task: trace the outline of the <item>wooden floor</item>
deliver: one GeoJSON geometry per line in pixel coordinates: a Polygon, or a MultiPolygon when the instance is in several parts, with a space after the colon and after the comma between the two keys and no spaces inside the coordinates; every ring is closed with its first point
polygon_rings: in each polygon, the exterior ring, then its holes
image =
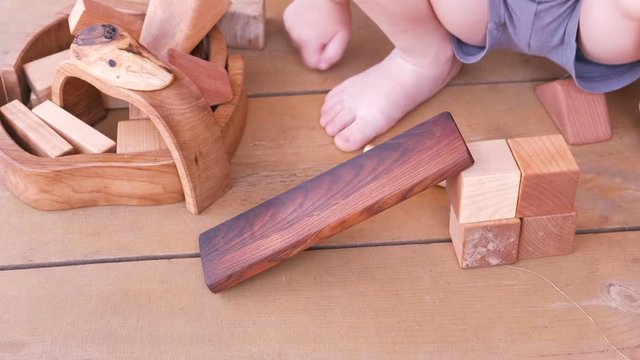
{"type": "MultiPolygon", "coordinates": [[[[280,18],[287,0],[268,0],[267,48],[263,51],[243,51],[248,64],[249,115],[246,133],[232,164],[234,188],[200,217],[189,214],[182,203],[152,207],[103,207],[44,213],[22,204],[0,185],[0,359],[209,359],[213,358],[304,359],[360,358],[509,359],[532,358],[587,359],[640,359],[640,114],[638,110],[640,83],[608,95],[615,136],[608,143],[571,148],[582,170],[577,202],[579,228],[575,252],[568,256],[518,262],[515,266],[459,271],[447,232],[448,204],[443,189],[431,189],[222,294],[212,295],[204,284],[198,256],[197,234],[355,155],[338,152],[316,122],[325,92],[347,77],[379,61],[391,48],[387,40],[361,13],[356,11],[353,40],[343,61],[334,69],[324,73],[306,70],[287,41],[280,18]]],[[[563,75],[561,69],[541,59],[497,51],[478,64],[467,66],[449,87],[405,118],[386,138],[442,111],[451,111],[468,141],[556,133],[555,128],[533,94],[534,85],[563,75]]],[[[18,46],[26,34],[39,28],[51,13],[73,1],[7,0],[0,2],[0,60],[18,46]],[[35,9],[28,14],[17,10],[25,7],[35,9]]],[[[106,123],[103,130],[110,133],[114,127],[106,123]]]]}

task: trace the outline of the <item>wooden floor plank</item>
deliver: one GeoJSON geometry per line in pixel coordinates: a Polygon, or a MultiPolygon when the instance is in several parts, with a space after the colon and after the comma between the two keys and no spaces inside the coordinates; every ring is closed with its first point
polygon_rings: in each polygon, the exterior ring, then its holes
{"type": "MultiPolygon", "coordinates": [[[[137,256],[142,256],[198,252],[197,237],[199,233],[311,178],[354,155],[339,152],[323,132],[316,120],[322,95],[250,99],[247,130],[232,164],[233,188],[201,216],[193,216],[186,212],[182,204],[148,207],[101,207],[55,212],[44,212],[32,209],[18,201],[0,185],[0,246],[0,265],[137,256]]],[[[606,143],[572,148],[583,171],[578,194],[578,228],[583,229],[632,226],[640,225],[637,215],[640,208],[640,184],[637,180],[640,173],[640,117],[633,99],[639,88],[635,86],[609,96],[614,124],[614,139],[606,143]]],[[[555,133],[555,127],[533,95],[534,84],[471,85],[451,87],[415,111],[384,137],[389,137],[444,110],[452,111],[467,141],[555,133]]],[[[442,239],[448,237],[448,205],[445,191],[436,187],[325,241],[322,245],[370,243],[442,239]]]]}
{"type": "Polygon", "coordinates": [[[204,284],[198,259],[132,262],[0,272],[2,336],[0,340],[0,359],[62,358],[67,359],[100,358],[136,359],[143,358],[178,358],[199,359],[222,358],[357,358],[520,359],[619,359],[612,345],[631,359],[640,357],[640,244],[637,232],[579,236],[575,253],[569,256],[525,261],[509,266],[459,271],[451,243],[317,251],[309,251],[219,295],[212,295],[204,284]]]}
{"type": "MultiPolygon", "coordinates": [[[[330,89],[348,77],[360,72],[382,60],[392,49],[391,43],[372,21],[367,18],[357,6],[352,5],[353,13],[352,39],[342,60],[331,70],[323,72],[307,69],[291,44],[282,24],[282,14],[290,0],[268,0],[266,8],[267,23],[266,46],[262,51],[245,50],[232,52],[244,54],[247,59],[247,87],[249,94],[281,93],[330,89]]],[[[466,65],[452,84],[524,81],[557,78],[566,73],[561,68],[549,61],[543,59],[505,51],[494,51],[479,63],[471,65],[466,65]]]]}

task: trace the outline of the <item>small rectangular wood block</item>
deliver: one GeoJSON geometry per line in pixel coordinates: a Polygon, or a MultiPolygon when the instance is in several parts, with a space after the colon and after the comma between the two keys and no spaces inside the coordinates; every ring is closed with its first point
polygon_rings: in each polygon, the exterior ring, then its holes
{"type": "Polygon", "coordinates": [[[74,148],[43,121],[18,100],[14,100],[0,108],[0,112],[3,116],[3,122],[10,132],[14,134],[20,142],[27,150],[33,154],[44,157],[57,157],[74,153],[74,148]]]}
{"type": "Polygon", "coordinates": [[[443,113],[356,157],[244,213],[201,234],[199,240],[202,263],[206,282],[213,292],[218,292],[261,272],[294,255],[323,239],[346,229],[382,211],[471,166],[473,160],[450,114],[443,113]]]}
{"type": "Polygon", "coordinates": [[[131,120],[127,121],[119,121],[117,132],[117,148],[116,152],[119,154],[125,154],[152,151],[166,149],[167,146],[160,134],[151,120],[131,120]]]}
{"type": "Polygon", "coordinates": [[[222,18],[218,24],[225,37],[226,42],[229,47],[243,49],[253,49],[258,50],[263,48],[265,44],[265,0],[233,0],[229,9],[222,18]]]}
{"type": "Polygon", "coordinates": [[[66,50],[31,62],[24,64],[23,68],[25,77],[28,84],[39,103],[51,99],[51,88],[58,65],[63,61],[70,59],[70,50],[66,50]]]}
{"type": "Polygon", "coordinates": [[[32,111],[73,146],[78,153],[100,153],[113,152],[116,145],[114,141],[87,124],[73,115],[69,113],[52,102],[48,100],[32,109],[32,111]]]}
{"type": "Polygon", "coordinates": [[[133,36],[135,39],[139,39],[143,24],[143,20],[139,17],[117,10],[98,1],[94,0],[77,0],[68,17],[69,27],[71,33],[77,35],[86,28],[93,25],[110,24],[116,25],[133,36]]]}
{"type": "Polygon", "coordinates": [[[522,174],[518,205],[516,213],[517,217],[525,217],[540,216],[569,213],[573,210],[579,177],[579,168],[570,150],[561,135],[552,135],[534,137],[507,139],[510,147],[522,174]]]}
{"type": "Polygon", "coordinates": [[[541,85],[535,88],[535,93],[568,143],[574,145],[587,144],[610,140],[612,136],[612,130],[605,95],[588,93],[577,87],[573,79],[568,78],[541,85]]]}
{"type": "Polygon", "coordinates": [[[577,216],[576,212],[565,214],[522,218],[522,224],[521,235],[518,255],[518,259],[527,259],[570,254],[573,249],[576,227],[576,220],[577,216]]]}
{"type": "Polygon", "coordinates": [[[509,264],[514,264],[517,260],[521,223],[519,218],[505,219],[463,224],[459,222],[452,207],[450,214],[450,218],[449,229],[455,251],[460,267],[464,269],[509,264]]]}
{"type": "Polygon", "coordinates": [[[474,166],[447,180],[446,185],[448,195],[456,216],[460,223],[466,223],[515,218],[521,175],[518,167],[505,140],[494,140],[477,142],[468,144],[469,148],[475,160],[474,166]]]}

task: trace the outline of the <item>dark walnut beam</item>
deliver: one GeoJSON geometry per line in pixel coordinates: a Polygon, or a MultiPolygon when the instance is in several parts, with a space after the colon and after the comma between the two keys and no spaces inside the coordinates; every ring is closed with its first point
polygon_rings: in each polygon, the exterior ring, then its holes
{"type": "Polygon", "coordinates": [[[470,167],[474,161],[450,113],[443,113],[362,154],[201,234],[199,240],[202,264],[206,282],[211,291],[219,292],[267,269],[328,237],[344,230],[470,167]]]}

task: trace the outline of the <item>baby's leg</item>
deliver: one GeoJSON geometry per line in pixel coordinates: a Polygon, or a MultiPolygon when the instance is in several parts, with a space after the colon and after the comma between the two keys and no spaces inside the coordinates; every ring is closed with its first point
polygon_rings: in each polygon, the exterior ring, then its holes
{"type": "Polygon", "coordinates": [[[595,62],[606,64],[620,64],[629,63],[640,60],[640,0],[584,0],[581,9],[579,31],[580,35],[579,42],[580,47],[586,57],[595,62]]]}
{"type": "Polygon", "coordinates": [[[295,0],[286,9],[283,16],[284,25],[294,44],[299,50],[306,65],[311,68],[321,70],[327,70],[341,58],[349,41],[351,32],[351,15],[349,5],[349,0],[295,0]]]}
{"type": "MultiPolygon", "coordinates": [[[[384,32],[396,47],[382,62],[363,72],[346,80],[331,91],[326,97],[321,111],[320,124],[330,136],[334,136],[334,141],[337,147],[345,151],[353,151],[363,146],[372,139],[388,130],[403,116],[444,87],[459,70],[461,66],[453,54],[449,33],[443,26],[436,15],[429,0],[405,0],[391,2],[387,0],[354,0],[362,9],[384,32]]],[[[451,21],[472,26],[476,23],[480,23],[479,28],[471,31],[475,34],[484,34],[486,30],[487,0],[458,0],[452,2],[466,5],[456,8],[451,21]],[[475,13],[469,10],[471,3],[475,4],[482,3],[480,13],[475,13]]]]}

